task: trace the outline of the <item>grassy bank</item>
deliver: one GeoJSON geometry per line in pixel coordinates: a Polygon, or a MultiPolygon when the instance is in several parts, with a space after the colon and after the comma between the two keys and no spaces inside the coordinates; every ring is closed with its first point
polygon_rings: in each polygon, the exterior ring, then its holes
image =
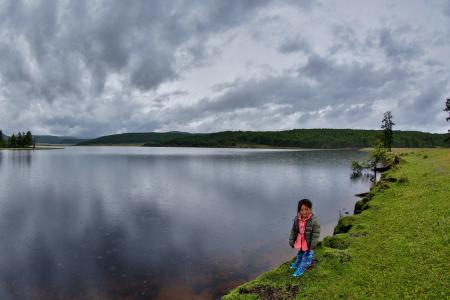
{"type": "Polygon", "coordinates": [[[401,155],[402,160],[397,167],[383,175],[383,179],[373,190],[362,212],[342,220],[352,226],[348,232],[325,238],[316,252],[319,263],[316,267],[308,271],[299,279],[293,278],[288,267],[290,261],[231,291],[224,299],[332,299],[336,298],[351,299],[401,299],[405,298],[434,299],[444,299],[450,295],[450,200],[450,149],[399,149],[394,151],[401,155]]]}

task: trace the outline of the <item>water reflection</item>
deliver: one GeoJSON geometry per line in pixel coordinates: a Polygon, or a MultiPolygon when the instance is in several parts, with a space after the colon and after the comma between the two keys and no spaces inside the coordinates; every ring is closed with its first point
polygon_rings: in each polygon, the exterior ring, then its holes
{"type": "Polygon", "coordinates": [[[0,299],[60,299],[65,298],[120,299],[126,297],[137,299],[179,299],[181,295],[207,299],[216,298],[235,285],[277,265],[293,255],[292,251],[287,245],[287,238],[298,197],[308,197],[314,200],[314,209],[326,231],[330,234],[342,206],[352,207],[354,202],[353,194],[365,190],[366,185],[348,180],[350,162],[365,155],[354,151],[287,152],[283,151],[242,151],[202,149],[70,148],[65,150],[37,151],[30,156],[27,173],[16,166],[17,156],[7,155],[1,167],[0,233],[4,242],[0,246],[0,299]]]}
{"type": "Polygon", "coordinates": [[[13,164],[18,165],[30,167],[32,160],[33,152],[29,150],[11,150],[10,149],[9,154],[12,159],[13,164]]]}

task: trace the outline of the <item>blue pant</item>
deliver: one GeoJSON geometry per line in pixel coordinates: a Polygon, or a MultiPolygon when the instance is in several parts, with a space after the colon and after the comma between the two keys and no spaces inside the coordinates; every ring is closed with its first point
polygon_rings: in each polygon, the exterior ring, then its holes
{"type": "Polygon", "coordinates": [[[295,261],[291,264],[290,268],[295,270],[294,274],[292,275],[295,277],[301,276],[304,272],[308,266],[312,265],[312,259],[314,254],[314,250],[304,251],[300,250],[297,255],[295,261]]]}

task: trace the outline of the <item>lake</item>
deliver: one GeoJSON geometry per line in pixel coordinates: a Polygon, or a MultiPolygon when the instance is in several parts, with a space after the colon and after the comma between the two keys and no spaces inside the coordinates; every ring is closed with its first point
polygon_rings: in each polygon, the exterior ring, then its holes
{"type": "Polygon", "coordinates": [[[237,285],[281,264],[295,255],[295,251],[288,246],[288,239],[298,200],[306,197],[313,201],[313,210],[322,227],[321,238],[332,233],[340,213],[351,212],[357,199],[353,194],[368,191],[369,180],[350,180],[351,160],[366,158],[367,153],[351,150],[276,150],[121,147],[69,147],[65,149],[34,151],[0,151],[0,299],[211,299],[219,297],[237,285]]]}

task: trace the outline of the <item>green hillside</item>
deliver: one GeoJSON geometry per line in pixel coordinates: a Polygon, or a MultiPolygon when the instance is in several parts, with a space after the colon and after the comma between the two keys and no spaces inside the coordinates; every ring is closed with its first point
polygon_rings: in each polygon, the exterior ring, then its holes
{"type": "Polygon", "coordinates": [[[86,140],[85,139],[75,138],[77,137],[63,136],[42,135],[36,135],[34,136],[38,144],[76,144],[86,140]]]}
{"type": "MultiPolygon", "coordinates": [[[[172,138],[156,140],[157,139],[149,140],[143,146],[162,146],[185,147],[288,147],[328,149],[333,148],[359,148],[371,146],[381,131],[377,130],[330,129],[294,129],[296,130],[278,131],[231,131],[203,134],[186,134],[172,138]]],[[[445,147],[444,138],[445,134],[436,134],[414,131],[394,131],[394,147],[445,147]]]]}
{"type": "Polygon", "coordinates": [[[157,133],[159,132],[151,132],[147,133],[127,133],[104,136],[89,140],[77,144],[80,145],[108,145],[131,144],[143,144],[148,142],[152,142],[160,144],[165,142],[169,140],[184,136],[189,135],[189,133],[177,132],[157,133]]]}

